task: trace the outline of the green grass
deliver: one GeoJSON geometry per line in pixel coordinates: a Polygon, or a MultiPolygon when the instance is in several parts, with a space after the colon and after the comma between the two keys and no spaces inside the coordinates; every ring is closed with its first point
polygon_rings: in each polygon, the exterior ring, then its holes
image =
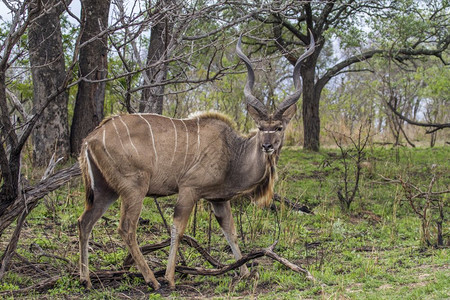
{"type": "MultiPolygon", "coordinates": [[[[243,254],[269,245],[278,240],[275,252],[287,259],[308,269],[317,280],[311,283],[304,277],[267,258],[258,258],[255,268],[259,276],[241,280],[234,271],[220,276],[176,276],[178,290],[155,293],[138,278],[129,277],[118,281],[97,284],[93,291],[85,291],[73,275],[77,273],[78,253],[76,220],[83,210],[83,192],[79,181],[48,196],[30,215],[24,228],[17,252],[25,259],[49,275],[59,275],[61,279],[49,290],[31,292],[24,297],[32,299],[41,297],[102,299],[107,298],[134,298],[145,299],[206,297],[210,298],[289,299],[307,298],[322,299],[444,299],[450,297],[449,247],[425,248],[421,240],[421,222],[405,200],[401,186],[383,182],[383,177],[395,179],[401,177],[426,190],[433,173],[437,174],[436,190],[448,190],[450,183],[450,147],[432,149],[388,148],[368,148],[365,160],[371,163],[372,169],[363,171],[359,191],[348,213],[341,211],[336,191],[342,183],[343,164],[338,150],[326,149],[318,153],[307,152],[294,148],[284,149],[279,164],[276,192],[313,210],[313,215],[297,212],[277,202],[278,211],[257,208],[246,200],[234,201],[233,208],[243,254]],[[54,257],[66,258],[68,262],[54,257]]],[[[108,211],[95,227],[91,241],[90,258],[91,270],[120,270],[127,251],[117,233],[120,199],[108,211]]],[[[209,206],[204,200],[198,204],[195,238],[206,248],[210,247],[211,254],[226,264],[234,261],[216,221],[212,220],[212,236],[208,243],[209,206]]],[[[138,228],[138,240],[141,246],[166,240],[168,235],[152,198],[145,199],[145,208],[141,215],[146,224],[138,228]]],[[[22,260],[15,258],[11,269],[0,284],[0,292],[21,289],[44,280],[45,276],[34,271],[22,260]]],[[[181,246],[189,266],[210,267],[194,249],[181,246]]],[[[150,265],[156,269],[164,269],[168,248],[146,256],[150,265]]],[[[175,197],[158,200],[170,225],[175,197]]],[[[449,222],[443,224],[445,244],[449,245],[449,222]]],[[[186,234],[193,235],[194,223],[191,217],[186,234]]],[[[448,220],[449,204],[448,195],[444,199],[445,213],[448,220]]],[[[430,209],[429,214],[437,213],[430,209]]]]}

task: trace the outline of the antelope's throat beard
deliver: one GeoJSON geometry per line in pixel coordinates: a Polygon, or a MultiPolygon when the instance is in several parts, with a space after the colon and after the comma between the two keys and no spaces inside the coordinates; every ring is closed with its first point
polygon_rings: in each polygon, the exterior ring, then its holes
{"type": "MultiPolygon", "coordinates": [[[[266,164],[266,168],[264,176],[254,189],[252,199],[254,203],[261,207],[268,207],[272,202],[273,197],[274,193],[274,184],[277,178],[276,169],[275,162],[276,164],[276,156],[271,154],[266,154],[267,159],[266,164]]],[[[273,153],[277,151],[272,151],[273,153]]]]}

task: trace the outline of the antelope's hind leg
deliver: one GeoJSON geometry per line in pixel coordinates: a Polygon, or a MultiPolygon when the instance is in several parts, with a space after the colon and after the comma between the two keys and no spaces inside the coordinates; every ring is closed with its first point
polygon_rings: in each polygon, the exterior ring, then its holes
{"type": "MultiPolygon", "coordinates": [[[[236,260],[243,258],[239,247],[237,243],[237,236],[234,221],[232,216],[230,200],[224,202],[212,202],[213,210],[216,218],[221,227],[225,237],[227,241],[230,246],[234,256],[236,260]]],[[[240,273],[242,277],[250,275],[250,272],[245,264],[240,267],[240,273]]]]}
{"type": "Polygon", "coordinates": [[[100,217],[105,213],[108,208],[118,197],[118,196],[107,184],[96,167],[92,164],[92,171],[93,181],[95,184],[94,188],[86,187],[89,191],[90,195],[87,195],[88,198],[86,202],[85,210],[78,220],[79,239],[80,257],[80,282],[88,288],[92,287],[89,275],[88,256],[88,248],[89,238],[92,231],[93,227],[100,217]]]}
{"type": "Polygon", "coordinates": [[[139,188],[127,195],[121,195],[122,202],[121,207],[121,217],[119,227],[119,232],[135,262],[137,267],[142,274],[146,283],[152,283],[154,289],[156,290],[160,288],[160,284],[155,277],[153,272],[149,267],[138,245],[136,237],[136,233],[139,217],[142,209],[145,193],[139,192],[139,188]]]}

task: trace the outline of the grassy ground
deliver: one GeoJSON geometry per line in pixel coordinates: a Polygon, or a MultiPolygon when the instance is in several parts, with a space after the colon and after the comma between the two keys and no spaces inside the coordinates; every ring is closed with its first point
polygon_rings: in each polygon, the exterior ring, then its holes
{"type": "MultiPolygon", "coordinates": [[[[240,238],[241,249],[245,253],[268,246],[278,239],[275,252],[294,263],[308,269],[317,281],[311,282],[304,277],[267,258],[257,259],[254,268],[259,275],[241,280],[234,271],[218,276],[177,276],[177,289],[154,292],[138,277],[130,276],[118,280],[95,283],[92,291],[83,290],[77,279],[78,246],[76,220],[83,210],[83,193],[79,181],[75,181],[63,189],[48,196],[29,216],[10,270],[0,285],[1,298],[85,298],[89,299],[114,298],[128,299],[191,298],[328,299],[450,299],[449,221],[449,194],[439,196],[447,219],[443,224],[444,247],[425,247],[420,218],[413,212],[400,184],[386,183],[383,178],[402,179],[426,191],[434,174],[437,178],[432,191],[448,190],[450,185],[450,146],[432,149],[388,148],[371,148],[367,150],[359,189],[348,213],[342,210],[337,195],[339,187],[343,188],[343,160],[338,150],[324,150],[319,153],[311,153],[293,148],[284,149],[278,168],[279,180],[276,187],[277,193],[312,210],[313,214],[305,214],[277,202],[278,209],[259,209],[245,200],[233,202],[234,214],[240,238]],[[51,288],[31,290],[24,294],[15,294],[11,292],[53,279],[58,279],[51,288]]],[[[117,233],[119,203],[115,203],[98,223],[91,238],[90,261],[91,270],[120,270],[127,252],[117,233]]],[[[217,258],[226,263],[232,262],[233,258],[215,220],[211,222],[211,236],[209,241],[210,212],[208,204],[202,201],[199,205],[195,225],[192,216],[187,233],[195,238],[217,258]]],[[[152,199],[147,199],[137,237],[141,245],[159,242],[169,237],[152,199]]],[[[151,268],[158,270],[164,268],[168,248],[146,256],[151,268]]],[[[183,252],[189,266],[209,267],[194,249],[183,246],[183,252]]],[[[175,197],[159,200],[167,220],[171,219],[175,197]]],[[[435,244],[437,212],[430,208],[427,212],[431,219],[429,226],[431,241],[435,244]]],[[[6,246],[8,234],[3,234],[0,244],[2,250],[6,246]]],[[[349,164],[351,175],[356,165],[349,164]]],[[[348,184],[351,186],[354,178],[350,175],[348,184]]]]}

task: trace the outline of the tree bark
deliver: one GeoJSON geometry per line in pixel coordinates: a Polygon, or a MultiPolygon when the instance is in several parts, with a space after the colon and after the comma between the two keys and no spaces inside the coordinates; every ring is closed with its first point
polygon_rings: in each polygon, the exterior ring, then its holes
{"type": "Polygon", "coordinates": [[[107,77],[107,54],[108,50],[107,39],[107,35],[103,31],[107,28],[110,4],[110,0],[82,0],[82,12],[81,14],[82,26],[81,46],[79,58],[79,65],[81,82],[79,83],[71,129],[70,142],[72,156],[78,156],[82,141],[101,121],[104,117],[103,110],[104,105],[106,82],[97,82],[107,77]]]}
{"type": "Polygon", "coordinates": [[[303,148],[306,150],[319,151],[320,145],[320,121],[319,110],[320,90],[316,96],[317,92],[314,81],[314,64],[313,66],[304,70],[303,75],[303,93],[302,112],[302,116],[304,132],[304,141],[303,148]]]}
{"type": "Polygon", "coordinates": [[[0,190],[0,219],[5,210],[13,201],[17,197],[19,189],[20,163],[20,153],[16,154],[15,148],[17,147],[18,139],[15,131],[9,117],[9,112],[6,95],[6,71],[2,68],[0,71],[0,110],[1,114],[0,119],[0,136],[3,145],[0,148],[0,159],[1,175],[0,179],[1,183],[0,190]]]}
{"type": "MultiPolygon", "coordinates": [[[[39,7],[33,13],[33,21],[29,27],[28,35],[31,70],[33,82],[33,107],[36,112],[46,102],[47,96],[53,94],[64,82],[66,73],[65,68],[61,29],[59,19],[61,14],[64,10],[64,6],[59,1],[53,0],[33,0],[33,6],[39,7]]],[[[44,166],[48,164],[54,152],[59,157],[67,157],[70,148],[69,139],[68,114],[68,92],[63,92],[52,101],[44,111],[40,118],[36,123],[32,137],[33,145],[33,162],[35,166],[44,166]]]]}
{"type": "MultiPolygon", "coordinates": [[[[167,78],[168,63],[163,61],[167,55],[167,48],[172,36],[173,22],[170,9],[163,18],[151,28],[151,33],[146,64],[148,68],[144,73],[144,85],[149,85],[157,83],[161,83],[167,78]]],[[[165,89],[164,84],[152,87],[144,88],[141,95],[141,101],[139,107],[139,111],[142,112],[162,114],[163,108],[164,91],[165,89]]],[[[173,0],[159,0],[156,5],[156,11],[172,4],[173,0]]]]}

